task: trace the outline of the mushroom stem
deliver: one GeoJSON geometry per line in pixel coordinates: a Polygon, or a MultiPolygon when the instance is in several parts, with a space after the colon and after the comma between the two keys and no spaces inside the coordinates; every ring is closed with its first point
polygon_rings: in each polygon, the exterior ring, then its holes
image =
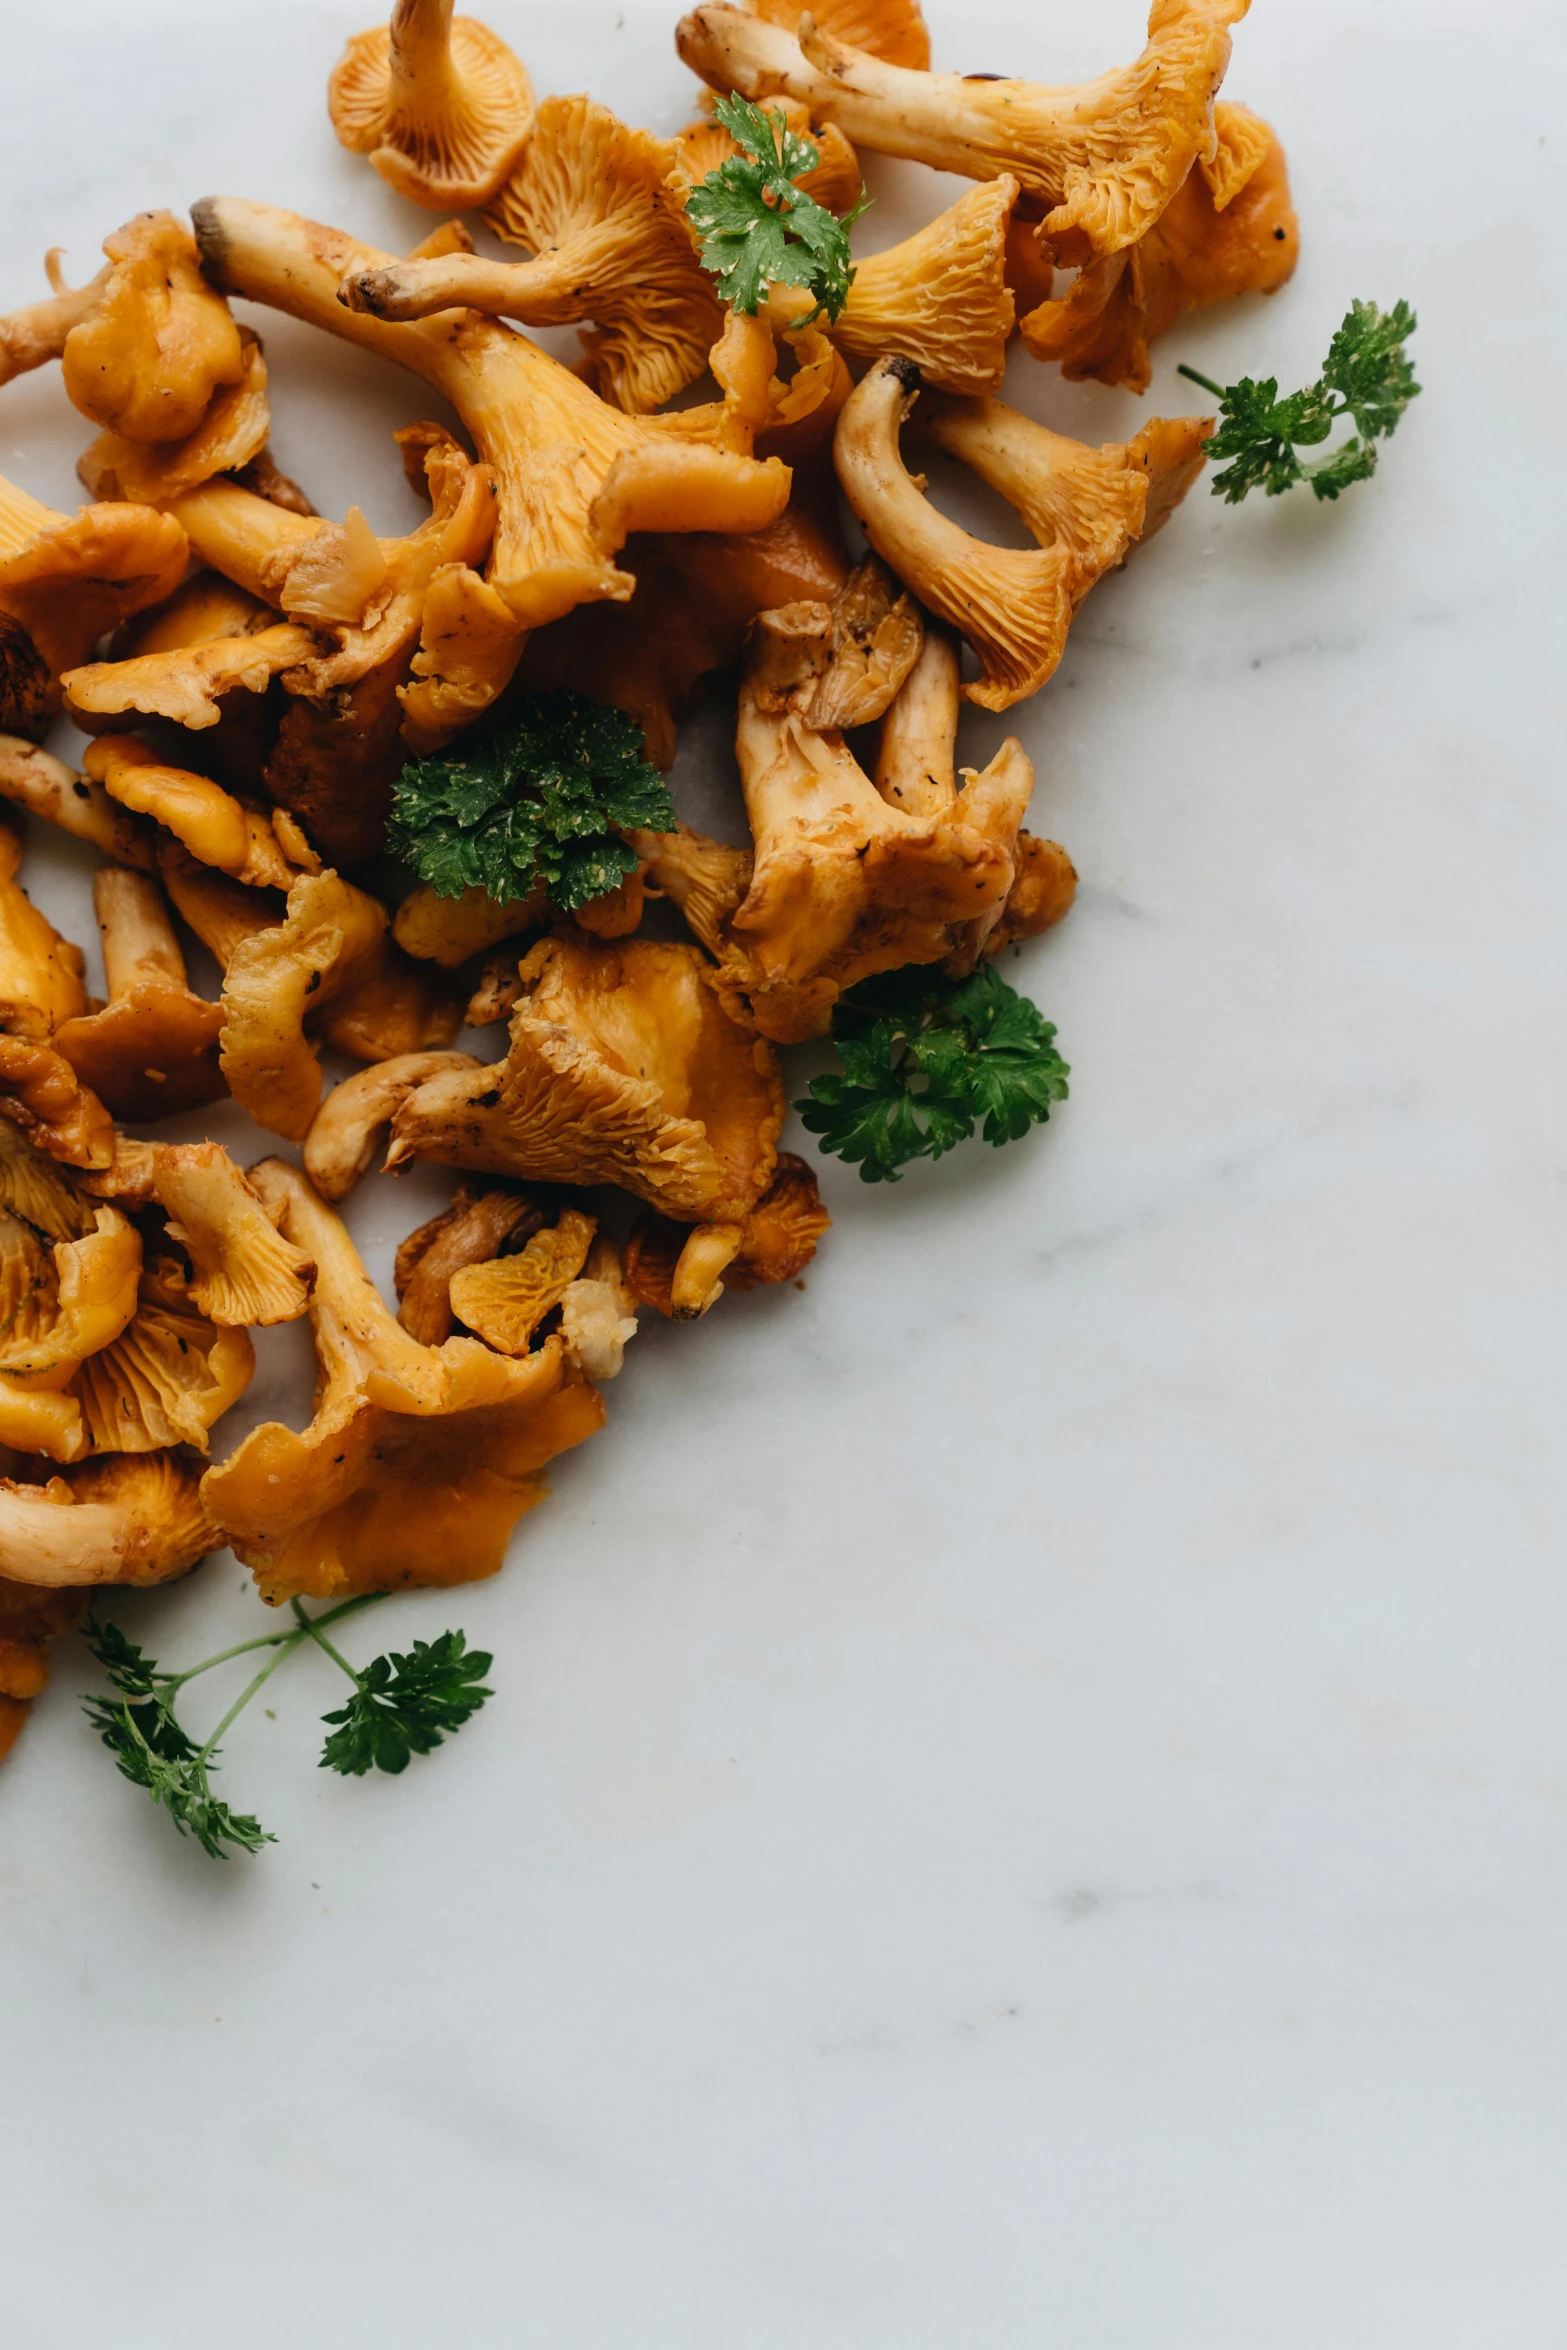
{"type": "Polygon", "coordinates": [[[94,878],[94,908],[100,931],[109,1001],[122,998],[147,981],[183,989],[186,983],[185,963],[159,887],[147,874],[107,865],[94,878]]]}
{"type": "Polygon", "coordinates": [[[73,836],[84,840],[118,862],[151,871],[155,853],[146,829],[111,800],[101,785],[79,775],[50,753],[16,736],[0,735],[0,794],[73,836]]]}
{"type": "Polygon", "coordinates": [[[940,625],[928,623],[920,656],[884,716],[874,780],[879,793],[890,805],[913,817],[933,816],[951,805],[956,793],[955,748],[960,702],[960,670],[956,638],[940,625]]]}
{"type": "Polygon", "coordinates": [[[420,122],[443,121],[457,101],[460,86],[451,55],[452,0],[398,0],[389,23],[390,106],[410,127],[420,122]]]}
{"type": "Polygon", "coordinates": [[[182,848],[171,844],[160,850],[160,865],[165,885],[178,912],[225,972],[240,942],[274,926],[283,918],[275,900],[196,861],[182,848]]]}

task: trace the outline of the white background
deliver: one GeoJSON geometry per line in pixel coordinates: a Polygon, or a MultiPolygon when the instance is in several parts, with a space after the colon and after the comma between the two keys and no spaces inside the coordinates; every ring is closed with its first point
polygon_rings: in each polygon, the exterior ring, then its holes
{"type": "MultiPolygon", "coordinates": [[[[90,1669],[73,1642],[0,1784],[0,2326],[9,2350],[420,2349],[460,2342],[596,2350],[1553,2350],[1567,2343],[1567,1596],[1564,1592],[1562,534],[1562,16],[1545,0],[1256,0],[1227,85],[1281,127],[1305,228],[1301,271],[1282,297],[1187,321],[1166,341],[1146,404],[1014,362],[1011,397],[1095,440],[1190,403],[1173,364],[1309,378],[1351,296],[1414,301],[1424,392],[1370,487],[1231,511],[1204,493],[1085,608],[1054,683],[1013,718],[1039,765],[1034,824],[1066,841],[1084,876],[1078,908],[1017,973],[1059,1024],[1074,1096],[1042,1135],[871,1188],[827,1165],[834,1226],[805,1290],[728,1300],[698,1329],[643,1329],[596,1441],[562,1465],[500,1581],[367,1618],[355,1654],[457,1621],[495,1654],[496,1701],[456,1744],[396,1781],[344,1784],[313,1767],[332,1669],[301,1662],[232,1737],[224,1787],[280,1835],[260,1861],[209,1862],[116,1777],[75,1706],[90,1669]]],[[[226,191],[293,205],[400,248],[429,226],[332,142],[322,90],[359,1],[3,0],[0,305],[37,298],[48,244],[86,277],[100,237],[134,210],[226,191]]],[[[287,322],[266,320],[280,458],[328,511],[411,525],[388,428],[431,410],[423,388],[287,322]]],[[[666,2],[491,7],[543,91],[581,88],[661,130],[689,111],[666,2]]],[[[1136,0],[935,0],[936,63],[1074,80],[1136,51],[1136,0]]],[[[87,435],[50,370],[0,390],[0,468],[62,505],[87,435]]],[[[229,1559],[120,1618],[176,1659],[244,1635],[257,1612],[229,1559]]],[[[918,170],[872,165],[866,247],[904,233],[946,196],[918,170]]],[[[735,823],[721,726],[704,725],[676,774],[686,812],[735,823]]],[[[378,1266],[443,1185],[367,1186],[353,1213],[378,1266]]],[[[78,938],[90,931],[84,863],[35,839],[27,880],[78,938]]],[[[301,1416],[302,1332],[269,1338],[256,1404],[301,1416]]],[[[960,747],[978,765],[1007,728],[972,715],[960,747]]]]}

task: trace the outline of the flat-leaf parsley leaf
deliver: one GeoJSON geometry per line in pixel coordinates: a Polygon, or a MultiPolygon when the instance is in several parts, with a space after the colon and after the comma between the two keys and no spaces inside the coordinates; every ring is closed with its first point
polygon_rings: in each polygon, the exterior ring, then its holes
{"type": "Polygon", "coordinates": [[[1408,302],[1400,301],[1386,314],[1369,302],[1355,301],[1335,335],[1320,379],[1281,400],[1276,379],[1243,379],[1226,389],[1183,363],[1177,371],[1213,394],[1221,403],[1220,429],[1203,445],[1208,457],[1233,461],[1213,480],[1213,493],[1238,504],[1256,487],[1271,498],[1304,481],[1319,500],[1335,500],[1343,489],[1374,474],[1377,462],[1376,441],[1391,434],[1420,388],[1403,346],[1418,324],[1408,302]],[[1314,465],[1302,463],[1297,450],[1322,444],[1342,416],[1354,421],[1355,435],[1314,465]]]}
{"type": "Polygon", "coordinates": [[[795,184],[800,175],[814,169],[821,157],[815,144],[789,130],[782,110],[768,111],[738,96],[718,99],[714,117],[743,150],[710,173],[688,195],[686,211],[701,240],[701,263],[717,278],[720,297],[736,311],[755,315],[772,283],[806,288],[830,323],[840,316],[855,274],[850,258],[849,231],[868,203],[864,188],[852,211],[840,219],[795,184]]]}
{"type": "Polygon", "coordinates": [[[407,763],[394,788],[387,844],[442,898],[478,886],[501,904],[527,899],[540,886],[556,908],[568,913],[615,888],[637,865],[618,829],[675,830],[674,807],[659,771],[645,758],[641,732],[634,720],[613,706],[565,690],[532,693],[502,718],[466,731],[449,749],[407,763]]]}
{"type": "Polygon", "coordinates": [[[378,1657],[357,1676],[360,1685],[345,1707],[322,1717],[326,1723],[339,1725],[325,1743],[320,1763],[345,1775],[362,1775],[372,1768],[399,1774],[414,1754],[429,1754],[476,1713],[493,1692],[481,1684],[493,1661],[487,1652],[467,1650],[464,1633],[447,1631],[431,1643],[416,1641],[411,1653],[378,1657]]]}
{"type": "Polygon", "coordinates": [[[1020,1138],[1068,1094],[1068,1067],[1054,1048],[1055,1030],[1031,1001],[1010,987],[988,962],[964,980],[947,979],[930,967],[911,967],[864,982],[841,998],[833,1013],[832,1032],[843,1070],[812,1081],[809,1097],[795,1104],[823,1149],[859,1166],[864,1181],[897,1180],[902,1167],[921,1157],[939,1157],[979,1129],[984,1139],[997,1146],[1020,1138]]]}

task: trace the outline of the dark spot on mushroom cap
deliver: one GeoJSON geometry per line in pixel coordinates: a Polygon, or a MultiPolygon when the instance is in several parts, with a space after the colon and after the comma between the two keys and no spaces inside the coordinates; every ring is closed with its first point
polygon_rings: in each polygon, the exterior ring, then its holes
{"type": "Polygon", "coordinates": [[[1286,230],[1281,226],[1275,227],[1274,236],[1276,241],[1285,241],[1286,237],[1286,230]]]}

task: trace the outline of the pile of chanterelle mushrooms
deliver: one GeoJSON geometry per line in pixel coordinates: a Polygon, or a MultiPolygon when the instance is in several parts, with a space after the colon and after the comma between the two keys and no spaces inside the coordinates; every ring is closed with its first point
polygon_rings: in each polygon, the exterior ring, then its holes
{"type": "Polygon", "coordinates": [[[267,203],[222,196],[115,228],[97,276],[0,319],[0,381],[53,361],[94,433],[78,468],[92,502],[71,517],[0,481],[0,793],[94,847],[108,1001],[84,992],[83,957],[23,895],[18,834],[0,831],[0,1752],[44,1679],[46,1646],[101,1584],[160,1584],[230,1544],[269,1599],[460,1581],[494,1572],[549,1460],[596,1431],[639,1305],[695,1319],[727,1288],[796,1279],[827,1221],[807,1164],[777,1148],[786,1106],[775,1045],[823,1035],[845,989],[906,964],[963,972],[1066,912],[1075,879],[1063,850],[1020,829],[1033,772],[1016,740],[960,785],[954,759],[961,701],[1003,711],[1046,683],[1086,592],[1164,522],[1199,470],[1209,419],[1153,420],[1125,446],[1081,446],[996,400],[1012,335],[1067,375],[1143,389],[1150,343],[1184,307],[1283,283],[1297,253],[1283,154],[1266,123],[1216,96],[1245,0],[1155,0],[1143,55],[1077,90],[932,72],[918,0],[764,0],[694,8],[675,38],[708,89],[762,101],[813,142],[807,192],[841,215],[861,188],[857,148],[912,159],[974,183],[912,239],[861,262],[837,317],[777,282],[751,312],[722,306],[685,202],[736,145],[710,111],[670,136],[628,126],[587,96],[543,97],[501,39],[442,0],[400,0],[391,25],[351,40],[329,88],[333,126],[397,191],[437,212],[472,211],[529,260],[484,259],[451,217],[404,259],[267,203]],[[703,681],[741,664],[737,751],[754,845],[743,852],[685,829],[635,833],[636,871],[565,919],[541,901],[382,890],[385,819],[400,770],[521,694],[563,688],[629,712],[661,769],[703,681]],[[321,517],[268,456],[267,361],[228,297],[277,308],[422,376],[456,411],[470,447],[432,423],[398,435],[430,517],[404,539],[321,517]],[[386,1147],[387,1167],[425,1160],[462,1171],[451,1205],[398,1252],[396,1315],[369,1281],[335,1209],[386,1147]],[[210,1431],[252,1376],[251,1328],[310,1315],[319,1363],[314,1415],[303,1432],[267,1424],[215,1463],[210,1431]],[[935,510],[901,443],[905,426],[1001,492],[1038,545],[986,545],[935,510]],[[229,1096],[302,1156],[239,1169],[219,1145],[160,1142],[158,1121],[229,1096]],[[599,1228],[583,1190],[612,1184],[643,1206],[624,1247],[599,1228]],[[81,776],[40,746],[62,711],[93,738],[81,776]],[[518,328],[582,321],[582,360],[568,369],[518,328]],[[636,937],[650,890],[680,908],[688,941],[636,937]],[[502,1062],[454,1049],[460,1027],[510,1018],[502,1062]],[[223,969],[215,1003],[188,986],[183,928],[223,969]],[[872,552],[852,569],[840,531],[840,491],[872,552]],[[365,1064],[323,1098],[322,1047],[365,1064]],[[870,772],[844,731],[880,723],[870,772]],[[669,405],[706,375],[710,400],[669,405]]]}

